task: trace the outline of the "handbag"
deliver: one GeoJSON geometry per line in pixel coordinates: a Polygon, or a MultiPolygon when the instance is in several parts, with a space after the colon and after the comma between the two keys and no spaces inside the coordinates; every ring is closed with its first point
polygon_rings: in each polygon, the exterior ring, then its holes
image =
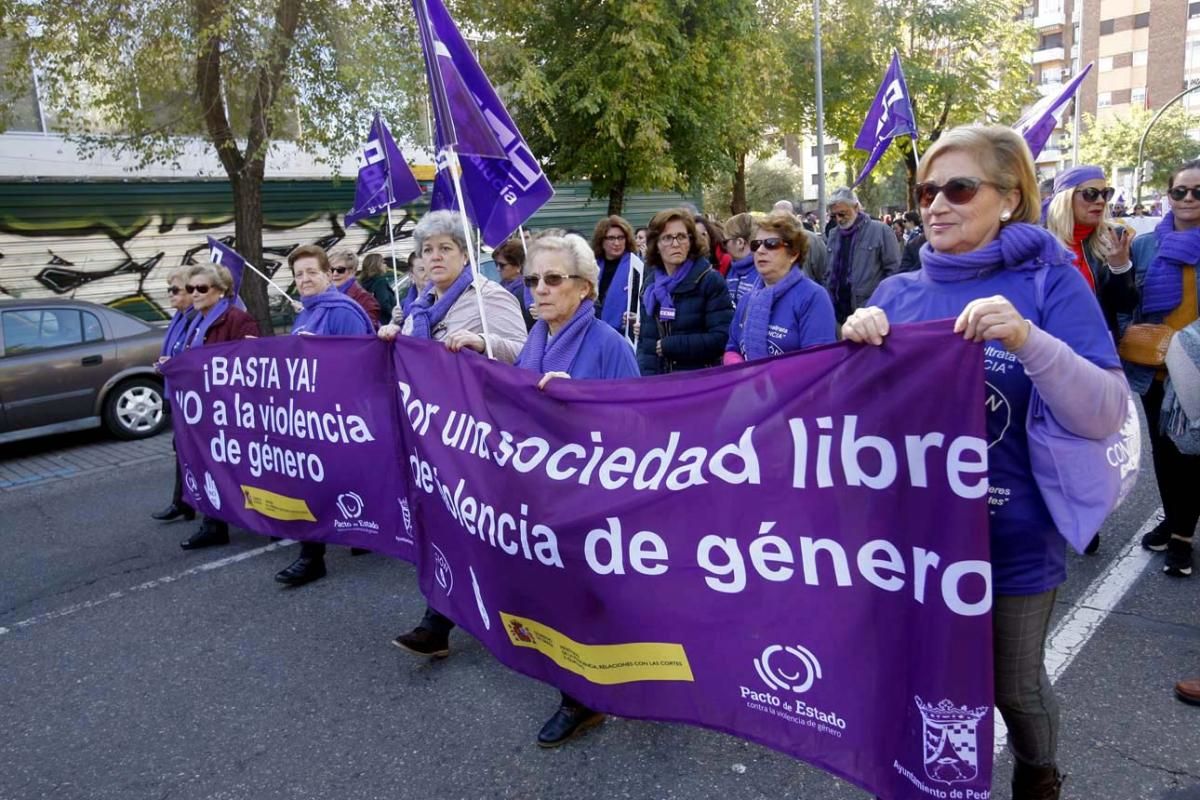
{"type": "Polygon", "coordinates": [[[1140,421],[1131,393],[1127,393],[1126,419],[1118,432],[1104,439],[1091,439],[1080,437],[1061,426],[1047,407],[1037,389],[1033,387],[1027,413],[1026,428],[1032,471],[1040,493],[1060,534],[1081,554],[1109,515],[1131,492],[1138,476],[1142,450],[1140,421]]]}
{"type": "Polygon", "coordinates": [[[1118,347],[1120,359],[1133,364],[1152,367],[1160,367],[1164,364],[1169,346],[1175,330],[1169,326],[1162,324],[1149,324],[1144,323],[1130,325],[1121,338],[1118,347]]]}

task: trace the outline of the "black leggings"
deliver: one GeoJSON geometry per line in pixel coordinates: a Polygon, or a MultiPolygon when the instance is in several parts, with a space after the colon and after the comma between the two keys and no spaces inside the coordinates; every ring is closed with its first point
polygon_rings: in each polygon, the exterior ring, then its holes
{"type": "Polygon", "coordinates": [[[1156,481],[1163,505],[1165,518],[1170,533],[1186,538],[1191,538],[1200,519],[1200,455],[1183,455],[1168,436],[1159,432],[1161,409],[1164,393],[1163,381],[1155,380],[1142,398],[1147,419],[1156,481]]]}

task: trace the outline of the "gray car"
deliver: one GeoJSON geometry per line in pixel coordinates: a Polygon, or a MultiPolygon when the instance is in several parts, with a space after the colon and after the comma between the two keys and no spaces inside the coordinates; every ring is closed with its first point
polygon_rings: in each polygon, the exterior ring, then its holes
{"type": "Polygon", "coordinates": [[[169,421],[162,380],[155,369],[165,331],[163,323],[148,323],[114,309],[82,301],[60,299],[0,300],[0,443],[100,426],[123,439],[142,439],[161,432],[169,421]]]}

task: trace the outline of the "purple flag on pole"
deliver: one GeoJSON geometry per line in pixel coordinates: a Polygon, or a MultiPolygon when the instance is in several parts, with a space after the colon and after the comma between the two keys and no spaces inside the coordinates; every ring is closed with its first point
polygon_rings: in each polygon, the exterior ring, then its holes
{"type": "Polygon", "coordinates": [[[362,219],[385,212],[389,207],[403,205],[420,197],[423,192],[399,149],[381,115],[376,113],[367,141],[357,156],[359,166],[354,207],[344,216],[347,228],[362,219]]]}
{"type": "Polygon", "coordinates": [[[1076,77],[1066,84],[1060,92],[1054,95],[1049,95],[1038,102],[1013,126],[1025,139],[1035,159],[1039,156],[1060,120],[1061,113],[1067,103],[1074,95],[1093,66],[1090,62],[1076,77]]]}
{"type": "Polygon", "coordinates": [[[915,140],[918,134],[916,122],[910,96],[897,52],[893,50],[893,57],[879,90],[867,114],[855,144],[856,149],[867,151],[871,154],[854,184],[859,185],[873,169],[895,136],[908,135],[915,140]]]}
{"type": "Polygon", "coordinates": [[[436,180],[432,208],[452,208],[456,207],[447,149],[460,154],[461,180],[467,215],[481,231],[481,239],[491,247],[499,245],[553,196],[553,188],[440,0],[413,0],[430,86],[436,125],[439,177],[445,175],[440,189],[436,180]]]}
{"type": "Polygon", "coordinates": [[[233,282],[233,296],[238,299],[238,306],[241,307],[239,293],[246,262],[244,258],[234,250],[213,237],[209,236],[207,240],[210,248],[210,262],[224,266],[231,274],[233,282]]]}

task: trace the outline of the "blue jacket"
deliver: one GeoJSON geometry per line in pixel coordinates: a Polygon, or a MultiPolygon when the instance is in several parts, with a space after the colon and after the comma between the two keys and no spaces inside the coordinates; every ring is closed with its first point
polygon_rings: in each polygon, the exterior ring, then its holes
{"type": "MultiPolygon", "coordinates": [[[[1131,248],[1131,257],[1134,267],[1130,274],[1134,276],[1134,285],[1131,290],[1132,301],[1129,305],[1128,313],[1122,313],[1119,318],[1119,325],[1121,334],[1129,324],[1148,323],[1163,323],[1167,313],[1144,314],[1141,308],[1141,292],[1149,266],[1156,256],[1158,243],[1154,233],[1150,232],[1136,237],[1131,248]]],[[[1132,390],[1140,394],[1145,394],[1153,383],[1157,370],[1153,367],[1121,362],[1132,390]]],[[[1196,273],[1198,295],[1200,293],[1200,268],[1196,273]]]]}
{"type": "Polygon", "coordinates": [[[639,377],[639,372],[637,361],[629,342],[621,335],[603,321],[597,318],[591,322],[578,352],[568,371],[573,379],[613,379],[639,377]]]}
{"type": "MultiPolygon", "coordinates": [[[[768,330],[768,350],[772,356],[803,349],[808,347],[835,342],[837,328],[833,306],[827,291],[807,277],[803,278],[776,301],[772,309],[768,330]]],[[[742,339],[751,296],[758,292],[766,291],[765,287],[760,287],[739,302],[734,317],[726,350],[740,353],[744,357],[748,357],[742,339]]]]}
{"type": "MultiPolygon", "coordinates": [[[[689,275],[674,292],[675,318],[670,321],[659,320],[658,310],[651,316],[643,302],[641,313],[637,360],[642,375],[665,374],[674,371],[694,370],[718,365],[727,342],[734,309],[725,280],[705,258],[697,258],[689,275]],[[655,352],[660,338],[663,344],[661,359],[655,352]]],[[[652,273],[645,278],[648,283],[655,279],[652,273]]]]}
{"type": "Polygon", "coordinates": [[[736,308],[743,298],[763,283],[753,262],[753,253],[741,259],[733,260],[725,278],[733,304],[736,308]]]}

